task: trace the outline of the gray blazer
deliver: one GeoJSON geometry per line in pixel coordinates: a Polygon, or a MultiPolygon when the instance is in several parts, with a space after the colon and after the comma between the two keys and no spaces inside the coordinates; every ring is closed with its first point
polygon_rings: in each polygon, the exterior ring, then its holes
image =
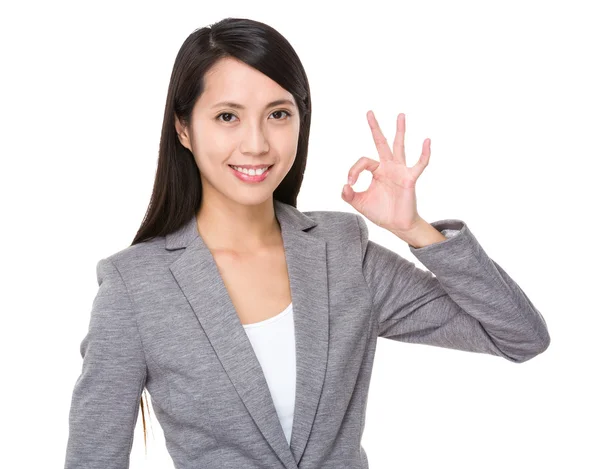
{"type": "Polygon", "coordinates": [[[430,271],[421,270],[398,254],[368,239],[367,225],[361,215],[335,211],[302,212],[292,206],[275,201],[275,213],[281,227],[292,293],[297,357],[297,389],[291,444],[285,438],[262,369],[237,315],[212,256],[198,232],[194,217],[174,233],[129,247],[97,262],[98,290],[92,306],[89,329],[79,348],[84,362],[72,394],[65,469],[127,469],[142,391],[146,386],[156,416],[164,432],[167,449],[177,469],[272,469],[368,469],[368,458],[361,444],[371,371],[378,337],[499,356],[515,363],[523,363],[544,351],[551,342],[545,320],[518,285],[487,255],[463,220],[447,219],[431,223],[438,230],[458,230],[444,241],[409,251],[430,271]]]}

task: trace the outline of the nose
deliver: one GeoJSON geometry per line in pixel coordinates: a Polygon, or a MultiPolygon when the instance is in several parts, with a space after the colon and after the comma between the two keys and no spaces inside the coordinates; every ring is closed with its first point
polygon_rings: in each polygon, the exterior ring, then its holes
{"type": "Polygon", "coordinates": [[[263,154],[269,151],[269,145],[261,124],[253,124],[249,124],[244,132],[242,140],[240,144],[240,152],[244,154],[251,154],[256,155],[263,154]]]}

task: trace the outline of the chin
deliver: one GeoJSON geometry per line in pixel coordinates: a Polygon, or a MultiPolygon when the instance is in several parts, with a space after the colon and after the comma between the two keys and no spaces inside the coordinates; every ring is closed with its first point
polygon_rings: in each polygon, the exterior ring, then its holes
{"type": "Polygon", "coordinates": [[[270,202],[273,198],[273,191],[264,188],[257,190],[245,190],[243,189],[235,191],[231,191],[230,189],[222,194],[236,204],[250,206],[258,206],[270,202]]]}

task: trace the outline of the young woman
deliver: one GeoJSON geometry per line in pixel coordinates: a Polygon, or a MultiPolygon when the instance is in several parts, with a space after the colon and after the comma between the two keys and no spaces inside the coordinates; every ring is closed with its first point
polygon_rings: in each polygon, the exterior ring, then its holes
{"type": "Polygon", "coordinates": [[[83,366],[72,395],[65,469],[122,469],[127,467],[140,406],[145,430],[142,390],[148,390],[176,469],[259,468],[315,469],[368,468],[368,460],[361,443],[371,373],[377,337],[495,355],[518,364],[544,352],[551,340],[544,319],[520,288],[496,262],[489,258],[465,223],[454,218],[428,223],[416,211],[415,183],[429,161],[430,141],[425,140],[418,164],[408,169],[404,153],[405,115],[399,114],[393,149],[389,147],[372,112],[366,115],[381,159],[360,158],[350,169],[341,197],[359,213],[409,244],[411,252],[431,271],[423,271],[399,255],[368,239],[367,225],[362,215],[332,211],[301,212],[295,207],[306,163],[311,116],[310,90],[305,71],[293,48],[276,30],[255,20],[229,18],[193,32],[184,42],[174,64],[166,102],[156,178],[148,212],[131,246],[97,262],[99,289],[92,308],[89,329],[81,344],[83,366]],[[374,175],[369,189],[357,194],[351,187],[364,169],[374,175]]]}

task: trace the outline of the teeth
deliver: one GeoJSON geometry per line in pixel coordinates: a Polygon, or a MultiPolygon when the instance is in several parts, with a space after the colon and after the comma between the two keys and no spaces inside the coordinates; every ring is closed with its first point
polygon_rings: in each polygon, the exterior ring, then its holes
{"type": "Polygon", "coordinates": [[[264,173],[268,168],[268,166],[266,166],[262,168],[257,169],[253,169],[243,168],[235,166],[231,165],[235,170],[252,176],[256,175],[260,175],[264,173]]]}

